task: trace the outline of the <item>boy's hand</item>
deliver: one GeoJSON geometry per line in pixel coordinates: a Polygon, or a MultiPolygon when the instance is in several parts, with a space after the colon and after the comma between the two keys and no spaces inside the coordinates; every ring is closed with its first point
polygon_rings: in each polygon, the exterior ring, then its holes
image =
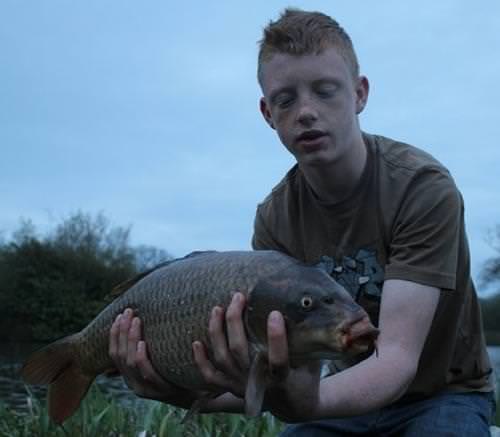
{"type": "Polygon", "coordinates": [[[250,359],[247,340],[242,317],[242,313],[245,306],[245,296],[240,293],[235,293],[230,304],[225,312],[221,307],[214,307],[209,320],[208,332],[213,356],[213,363],[209,358],[205,346],[199,341],[193,342],[194,358],[206,382],[214,387],[214,391],[229,391],[240,398],[244,396],[250,365],[250,359]],[[224,328],[224,319],[227,327],[227,337],[224,328]]]}
{"type": "MultiPolygon", "coordinates": [[[[245,304],[245,297],[240,293],[236,293],[225,313],[220,307],[214,307],[209,322],[209,336],[214,358],[211,362],[204,346],[199,340],[193,343],[194,356],[199,368],[207,383],[213,385],[215,391],[229,391],[240,398],[244,398],[250,367],[250,359],[242,315],[245,304]],[[224,316],[227,324],[227,336],[224,328],[224,316]]],[[[310,408],[315,408],[318,398],[320,367],[318,362],[310,363],[295,369],[290,369],[288,358],[288,347],[285,322],[281,313],[277,311],[272,311],[267,320],[269,374],[268,379],[268,388],[265,399],[265,407],[274,414],[286,421],[296,421],[299,416],[307,415],[310,408]],[[308,408],[303,407],[305,399],[309,403],[308,408]]]]}
{"type": "Polygon", "coordinates": [[[162,378],[153,367],[147,353],[146,343],[142,340],[141,323],[139,317],[134,317],[132,309],[126,309],[123,313],[117,316],[110,330],[109,345],[109,354],[123,377],[127,385],[137,396],[161,401],[188,409],[197,397],[196,393],[178,387],[162,378]]]}

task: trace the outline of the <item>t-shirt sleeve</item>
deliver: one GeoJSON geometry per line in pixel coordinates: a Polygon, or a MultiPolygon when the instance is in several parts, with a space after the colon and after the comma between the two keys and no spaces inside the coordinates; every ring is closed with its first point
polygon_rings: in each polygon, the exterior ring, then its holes
{"type": "Polygon", "coordinates": [[[450,175],[439,169],[423,171],[413,179],[409,185],[403,202],[394,222],[390,242],[388,262],[386,266],[385,279],[403,279],[443,289],[455,289],[460,234],[463,218],[463,204],[461,196],[450,175]]]}

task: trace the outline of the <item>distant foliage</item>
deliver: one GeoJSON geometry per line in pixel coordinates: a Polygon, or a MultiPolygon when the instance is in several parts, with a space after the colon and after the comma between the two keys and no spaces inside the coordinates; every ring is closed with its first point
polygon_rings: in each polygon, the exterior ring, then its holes
{"type": "MultiPolygon", "coordinates": [[[[489,236],[489,245],[495,250],[496,255],[488,260],[485,264],[481,273],[481,282],[483,286],[497,286],[500,282],[500,225],[497,225],[494,231],[491,232],[489,236]]],[[[483,316],[484,327],[487,332],[497,332],[497,338],[500,331],[500,288],[495,294],[487,298],[481,299],[481,304],[483,316]]],[[[494,343],[498,343],[496,339],[494,343]]]]}
{"type": "Polygon", "coordinates": [[[153,246],[143,245],[139,245],[134,250],[134,262],[136,267],[138,271],[143,271],[148,270],[161,263],[171,258],[171,256],[165,250],[157,248],[153,246]]]}
{"type": "MultiPolygon", "coordinates": [[[[483,325],[485,330],[491,332],[500,332],[500,294],[496,294],[487,298],[481,299],[481,305],[483,321],[483,325]]],[[[498,334],[494,343],[500,344],[497,338],[498,334]]]]}
{"type": "Polygon", "coordinates": [[[44,236],[37,235],[35,226],[29,221],[23,221],[11,240],[0,245],[0,317],[3,327],[10,326],[22,331],[26,337],[27,327],[30,340],[44,341],[53,339],[79,330],[89,322],[105,304],[105,298],[114,286],[136,274],[151,263],[170,258],[166,252],[155,248],[133,248],[129,243],[130,229],[111,226],[108,219],[102,214],[94,216],[79,211],[64,220],[44,236]]]}
{"type": "Polygon", "coordinates": [[[491,232],[489,236],[489,243],[491,247],[495,250],[496,254],[495,256],[486,261],[485,265],[481,273],[481,279],[483,283],[489,285],[494,284],[498,284],[500,281],[500,225],[497,225],[494,231],[491,232]]]}

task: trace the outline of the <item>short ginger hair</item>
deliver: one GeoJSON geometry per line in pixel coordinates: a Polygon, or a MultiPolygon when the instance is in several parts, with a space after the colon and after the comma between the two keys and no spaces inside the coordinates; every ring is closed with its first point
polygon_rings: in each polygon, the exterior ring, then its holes
{"type": "Polygon", "coordinates": [[[318,12],[310,12],[288,7],[281,14],[278,20],[272,21],[264,28],[263,37],[259,42],[258,69],[258,79],[261,84],[262,64],[271,59],[274,54],[283,53],[298,56],[308,54],[318,54],[330,47],[336,48],[345,61],[354,79],[359,76],[359,66],[352,42],[349,36],[336,20],[325,14],[318,12]]]}

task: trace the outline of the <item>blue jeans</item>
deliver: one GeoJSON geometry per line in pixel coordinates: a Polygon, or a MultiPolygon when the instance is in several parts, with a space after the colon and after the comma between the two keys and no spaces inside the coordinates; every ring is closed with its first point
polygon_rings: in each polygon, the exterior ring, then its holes
{"type": "Polygon", "coordinates": [[[409,437],[436,436],[490,437],[489,427],[495,410],[495,399],[493,393],[475,393],[445,393],[423,400],[409,402],[405,401],[397,402],[370,414],[345,418],[321,420],[288,425],[280,436],[284,437],[297,437],[368,436],[402,436],[409,437]]]}

